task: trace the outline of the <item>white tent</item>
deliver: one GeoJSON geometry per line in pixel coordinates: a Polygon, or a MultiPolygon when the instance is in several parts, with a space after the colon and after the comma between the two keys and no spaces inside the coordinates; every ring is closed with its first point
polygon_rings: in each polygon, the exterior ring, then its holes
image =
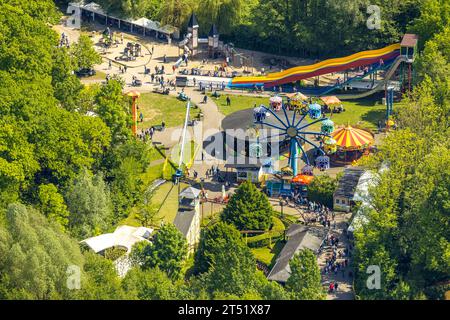
{"type": "Polygon", "coordinates": [[[123,225],[118,227],[113,233],[104,234],[86,239],[80,242],[88,246],[96,253],[101,252],[109,248],[116,247],[121,247],[126,249],[128,254],[130,252],[134,244],[141,241],[149,241],[149,239],[154,230],[149,228],[141,227],[135,227],[123,225]]]}

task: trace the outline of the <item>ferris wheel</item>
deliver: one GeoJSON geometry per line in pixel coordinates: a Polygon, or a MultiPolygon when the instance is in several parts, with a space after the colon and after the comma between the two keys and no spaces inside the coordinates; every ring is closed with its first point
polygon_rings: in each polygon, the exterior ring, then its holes
{"type": "Polygon", "coordinates": [[[299,113],[299,119],[297,119],[297,112],[294,111],[292,116],[289,116],[284,105],[276,108],[268,107],[261,105],[253,110],[254,119],[254,123],[261,125],[261,128],[267,127],[268,128],[276,129],[278,133],[265,137],[265,140],[269,140],[274,137],[278,137],[283,141],[289,142],[289,164],[295,177],[298,172],[297,164],[299,156],[299,150],[308,170],[314,165],[322,170],[328,169],[330,165],[330,160],[325,151],[317,143],[314,138],[318,136],[323,137],[322,141],[332,141],[330,135],[334,130],[334,123],[328,118],[322,116],[321,107],[318,103],[310,104],[304,111],[299,113]],[[311,146],[320,153],[313,163],[310,159],[303,146],[305,143],[311,146]],[[310,127],[317,123],[321,123],[321,132],[312,131],[310,127]],[[270,113],[275,119],[269,122],[266,119],[270,113]],[[279,116],[275,110],[282,110],[285,116],[279,116]],[[303,120],[307,117],[313,120],[307,123],[303,120]]]}

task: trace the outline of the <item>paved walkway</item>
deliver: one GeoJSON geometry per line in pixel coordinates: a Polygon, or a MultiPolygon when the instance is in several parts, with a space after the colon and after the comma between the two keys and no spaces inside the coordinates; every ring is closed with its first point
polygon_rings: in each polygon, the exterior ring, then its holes
{"type": "MultiPolygon", "coordinates": [[[[326,245],[318,258],[318,263],[322,273],[322,283],[325,287],[329,287],[330,282],[338,283],[338,290],[332,293],[328,292],[327,296],[327,300],[354,300],[353,285],[352,287],[353,278],[349,276],[350,267],[344,268],[336,273],[336,274],[332,272],[327,274],[324,273],[325,260],[332,258],[332,246],[326,245]]],[[[336,250],[344,252],[344,249],[349,247],[349,241],[345,234],[345,224],[351,216],[351,214],[337,213],[335,218],[336,224],[336,229],[333,229],[333,222],[329,235],[339,239],[338,249],[336,250]]],[[[351,257],[348,256],[339,258],[338,255],[337,262],[343,263],[346,258],[351,265],[351,257]]]]}

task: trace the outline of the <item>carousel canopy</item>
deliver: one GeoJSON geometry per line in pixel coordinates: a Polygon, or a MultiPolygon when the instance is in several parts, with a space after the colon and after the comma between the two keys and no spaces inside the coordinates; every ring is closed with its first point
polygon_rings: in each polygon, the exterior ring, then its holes
{"type": "Polygon", "coordinates": [[[282,103],[282,98],[279,96],[272,96],[274,97],[270,97],[269,101],[271,102],[269,103],[282,103]]]}
{"type": "Polygon", "coordinates": [[[373,144],[374,138],[372,134],[364,130],[349,126],[341,128],[334,131],[331,136],[336,142],[337,146],[344,149],[358,149],[373,144]]]}
{"type": "Polygon", "coordinates": [[[337,104],[341,104],[341,101],[335,96],[328,96],[324,97],[321,97],[321,99],[325,104],[329,106],[332,105],[337,104]]]}
{"type": "Polygon", "coordinates": [[[307,185],[311,183],[311,182],[314,178],[315,177],[310,175],[306,175],[298,174],[300,175],[296,175],[292,180],[293,183],[297,183],[307,185]]]}
{"type": "Polygon", "coordinates": [[[308,100],[308,97],[300,92],[296,92],[298,93],[286,94],[286,96],[293,101],[304,101],[308,100]]]}

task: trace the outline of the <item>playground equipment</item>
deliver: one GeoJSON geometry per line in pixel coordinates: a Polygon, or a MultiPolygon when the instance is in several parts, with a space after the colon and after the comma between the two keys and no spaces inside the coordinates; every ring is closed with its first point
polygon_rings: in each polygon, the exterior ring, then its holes
{"type": "Polygon", "coordinates": [[[300,92],[296,92],[298,93],[288,94],[286,95],[289,100],[289,106],[291,110],[300,110],[305,107],[307,100],[308,102],[308,97],[300,92]]]}
{"type": "Polygon", "coordinates": [[[360,52],[346,57],[326,60],[312,65],[295,67],[280,72],[270,73],[264,76],[250,77],[236,77],[232,79],[231,86],[238,87],[251,87],[255,85],[264,85],[265,88],[269,88],[295,82],[301,80],[321,75],[340,71],[344,71],[351,68],[366,66],[372,64],[378,63],[381,59],[385,61],[396,58],[400,53],[400,44],[394,44],[381,49],[360,52]]]}
{"type": "Polygon", "coordinates": [[[262,105],[260,107],[253,110],[254,114],[255,124],[276,129],[281,132],[265,138],[268,139],[275,136],[280,137],[285,140],[289,140],[290,147],[289,162],[294,177],[298,172],[297,167],[298,153],[298,149],[302,151],[302,156],[307,165],[310,165],[310,161],[308,156],[301,144],[300,140],[310,145],[319,153],[323,156],[319,164],[321,169],[329,167],[329,159],[321,148],[312,141],[311,137],[318,136],[329,137],[330,135],[327,131],[333,126],[332,121],[327,118],[321,117],[320,106],[318,111],[316,105],[309,105],[309,112],[302,115],[298,121],[296,121],[296,116],[297,112],[293,113],[292,119],[289,119],[285,106],[281,106],[285,117],[285,122],[270,108],[268,108],[262,105]],[[309,131],[308,128],[313,124],[326,121],[326,128],[325,132],[317,132],[309,131]],[[278,122],[276,125],[264,121],[268,113],[272,114],[278,122]],[[308,114],[314,121],[304,124],[303,121],[308,114]]]}
{"type": "Polygon", "coordinates": [[[132,108],[131,106],[132,114],[132,122],[133,120],[132,127],[132,131],[133,135],[136,135],[137,131],[137,101],[140,96],[140,93],[137,91],[133,91],[135,90],[125,93],[125,95],[131,97],[132,99],[132,108]]]}
{"type": "Polygon", "coordinates": [[[418,40],[418,36],[414,34],[405,34],[400,44],[394,44],[381,49],[364,51],[340,58],[329,59],[312,65],[294,67],[280,72],[270,73],[264,76],[240,77],[235,77],[231,79],[229,85],[230,87],[251,88],[257,86],[263,86],[267,89],[291,84],[301,80],[311,78],[330,73],[346,71],[352,69],[364,67],[364,73],[351,78],[347,78],[348,74],[344,73],[344,82],[338,81],[332,86],[311,89],[309,88],[302,89],[303,93],[318,96],[323,96],[334,90],[351,87],[357,84],[356,82],[370,75],[372,81],[363,83],[365,87],[360,87],[364,92],[336,95],[341,99],[357,99],[366,97],[384,89],[387,91],[391,79],[400,66],[400,84],[398,90],[406,87],[408,92],[411,90],[411,86],[413,79],[412,64],[418,51],[417,46],[418,40]],[[386,71],[382,81],[375,81],[376,75],[380,71],[386,71]]]}

